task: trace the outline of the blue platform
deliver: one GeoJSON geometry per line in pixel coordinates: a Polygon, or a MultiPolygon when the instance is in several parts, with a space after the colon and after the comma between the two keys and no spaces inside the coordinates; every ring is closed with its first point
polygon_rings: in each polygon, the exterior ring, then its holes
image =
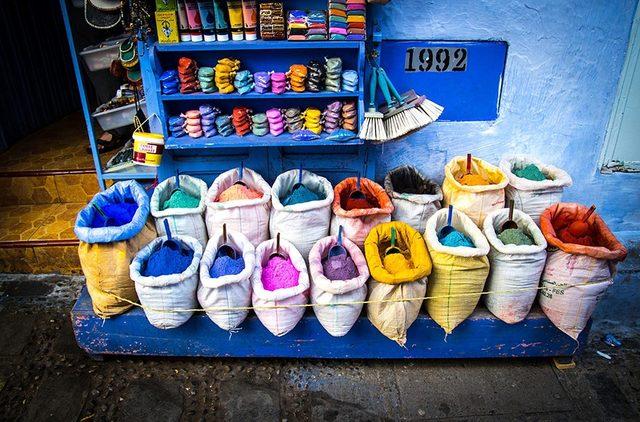
{"type": "Polygon", "coordinates": [[[512,325],[502,322],[485,309],[479,308],[445,339],[444,331],[427,315],[422,313],[408,331],[406,348],[401,347],[381,334],[369,321],[364,312],[346,336],[337,338],[330,336],[319,323],[311,309],[290,333],[282,337],[276,337],[267,330],[253,313],[242,323],[238,332],[231,335],[214,324],[205,313],[197,313],[185,324],[175,329],[161,330],[150,325],[141,309],[136,308],[122,315],[104,320],[94,315],[88,291],[84,287],[72,311],[72,323],[78,345],[91,355],[152,355],[175,356],[317,358],[341,359],[346,358],[381,359],[550,357],[574,355],[587,340],[589,325],[577,342],[557,329],[539,309],[534,309],[523,322],[512,325]]]}

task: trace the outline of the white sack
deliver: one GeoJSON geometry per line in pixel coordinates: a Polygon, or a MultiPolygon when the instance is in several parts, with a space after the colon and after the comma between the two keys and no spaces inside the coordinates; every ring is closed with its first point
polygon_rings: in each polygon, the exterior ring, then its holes
{"type": "Polygon", "coordinates": [[[276,251],[276,239],[263,241],[257,248],[255,268],[251,278],[252,282],[252,301],[256,315],[265,327],[276,336],[283,336],[293,329],[305,313],[306,308],[301,306],[288,308],[287,305],[300,305],[308,303],[308,299],[310,283],[306,263],[302,256],[289,241],[280,239],[280,253],[291,259],[293,265],[299,272],[298,286],[270,291],[264,289],[261,278],[263,266],[267,264],[270,255],[276,251]],[[281,308],[259,308],[272,306],[284,306],[281,308]]]}
{"type": "Polygon", "coordinates": [[[218,250],[224,243],[223,230],[216,230],[209,241],[203,255],[200,266],[200,281],[197,292],[198,301],[209,317],[214,323],[224,330],[231,330],[237,328],[248,315],[249,310],[213,309],[206,309],[215,307],[223,308],[249,307],[251,303],[251,275],[255,267],[255,248],[244,234],[236,231],[227,231],[227,244],[235,249],[239,256],[243,256],[245,267],[239,274],[222,276],[218,278],[211,278],[210,269],[214,262],[218,250]]]}
{"type": "Polygon", "coordinates": [[[315,305],[313,309],[321,325],[334,337],[344,336],[353,326],[362,312],[363,303],[345,304],[351,302],[365,301],[367,291],[366,283],[369,277],[369,272],[366,260],[361,250],[352,242],[348,239],[343,237],[343,246],[353,260],[358,271],[358,276],[352,279],[344,280],[330,280],[324,275],[322,261],[328,254],[331,247],[337,244],[337,236],[328,236],[318,241],[313,247],[309,255],[309,268],[311,276],[311,302],[315,305]]]}
{"type": "Polygon", "coordinates": [[[502,209],[490,213],[485,219],[483,225],[483,232],[489,243],[490,247],[489,255],[490,269],[489,276],[486,283],[485,290],[491,292],[485,295],[485,302],[488,309],[496,316],[503,321],[510,324],[522,321],[528,314],[535,299],[541,275],[545,265],[547,243],[544,236],[531,217],[519,210],[514,210],[513,219],[521,230],[532,238],[534,245],[505,245],[496,235],[501,232],[501,227],[508,219],[509,209],[502,209]]]}
{"type": "Polygon", "coordinates": [[[169,222],[170,230],[173,235],[182,235],[194,237],[200,242],[203,248],[207,245],[207,232],[203,216],[206,206],[207,185],[203,180],[186,175],[180,175],[180,186],[182,190],[190,195],[200,199],[198,207],[194,208],[174,208],[162,210],[162,205],[170,198],[173,191],[176,186],[176,181],[175,177],[170,177],[158,185],[155,189],[151,198],[150,203],[151,213],[154,218],[156,229],[159,236],[166,236],[164,224],[164,219],[169,222]]]}
{"type": "Polygon", "coordinates": [[[179,327],[186,322],[192,315],[194,311],[187,311],[175,312],[179,309],[197,309],[196,289],[198,284],[198,270],[203,251],[201,244],[195,238],[187,236],[173,236],[174,240],[179,241],[194,251],[192,262],[183,273],[167,275],[156,277],[146,277],[141,274],[143,265],[152,253],[159,249],[167,237],[163,236],[155,239],[137,254],[130,266],[130,277],[134,281],[137,294],[146,316],[150,323],[157,328],[166,329],[179,327]]]}
{"type": "Polygon", "coordinates": [[[291,170],[281,174],[275,179],[271,192],[272,205],[269,224],[271,238],[275,238],[277,233],[281,233],[281,238],[290,241],[298,250],[304,258],[308,258],[310,250],[318,240],[328,235],[331,218],[331,208],[334,197],[333,187],[327,179],[305,170],[302,171],[302,184],[315,193],[319,194],[324,199],[286,206],[280,202],[291,193],[294,185],[298,182],[299,170],[291,170]]]}
{"type": "Polygon", "coordinates": [[[241,200],[222,202],[215,202],[219,195],[238,181],[239,169],[232,169],[219,175],[214,181],[207,193],[206,204],[206,225],[210,237],[226,223],[228,230],[241,231],[255,246],[269,238],[269,214],[271,206],[271,189],[268,183],[256,172],[244,167],[242,181],[250,188],[262,193],[262,197],[255,199],[241,200]]]}

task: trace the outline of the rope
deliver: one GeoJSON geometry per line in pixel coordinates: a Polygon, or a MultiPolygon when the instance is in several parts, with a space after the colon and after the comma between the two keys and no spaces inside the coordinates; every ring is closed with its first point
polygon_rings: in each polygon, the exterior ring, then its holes
{"type": "Polygon", "coordinates": [[[206,312],[209,311],[234,311],[265,310],[295,308],[303,308],[321,306],[362,305],[369,304],[390,303],[407,302],[429,300],[461,297],[486,295],[490,294],[499,295],[529,291],[535,291],[545,289],[561,289],[563,290],[593,284],[597,284],[600,282],[586,282],[573,285],[545,287],[541,286],[492,291],[474,292],[412,298],[367,300],[335,303],[331,304],[308,303],[302,304],[274,305],[252,306],[238,306],[234,307],[220,306],[216,306],[203,308],[167,309],[159,309],[143,305],[139,303],[110,292],[105,291],[94,287],[94,289],[102,293],[147,311],[162,313],[206,312]]]}

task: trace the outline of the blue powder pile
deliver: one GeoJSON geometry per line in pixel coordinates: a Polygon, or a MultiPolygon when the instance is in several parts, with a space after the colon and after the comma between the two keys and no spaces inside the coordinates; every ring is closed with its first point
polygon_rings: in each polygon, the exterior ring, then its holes
{"type": "Polygon", "coordinates": [[[127,201],[122,203],[110,203],[100,207],[107,217],[108,218],[103,217],[99,212],[95,211],[91,226],[93,228],[115,226],[121,226],[130,223],[138,208],[137,203],[127,201]]]}
{"type": "Polygon", "coordinates": [[[471,240],[465,235],[457,230],[453,230],[452,232],[442,238],[438,236],[439,240],[443,246],[452,247],[470,247],[474,248],[475,246],[471,240]]]}
{"type": "Polygon", "coordinates": [[[143,276],[152,277],[174,274],[180,274],[188,268],[193,259],[193,251],[188,248],[184,248],[181,250],[175,250],[163,245],[160,249],[152,253],[149,257],[143,270],[143,276]]]}
{"type": "Polygon", "coordinates": [[[313,201],[321,199],[317,194],[306,187],[307,186],[302,185],[293,190],[293,192],[284,199],[282,203],[285,206],[293,205],[313,201]]]}
{"type": "Polygon", "coordinates": [[[245,264],[244,260],[242,256],[238,256],[235,260],[233,258],[226,256],[220,256],[214,260],[214,262],[210,269],[209,273],[212,278],[218,278],[222,276],[229,275],[235,275],[240,273],[245,268],[245,264]]]}

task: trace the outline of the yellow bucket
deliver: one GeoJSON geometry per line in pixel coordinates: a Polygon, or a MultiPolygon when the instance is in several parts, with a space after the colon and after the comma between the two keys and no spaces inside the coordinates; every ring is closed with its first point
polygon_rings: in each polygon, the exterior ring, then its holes
{"type": "Polygon", "coordinates": [[[148,166],[152,166],[156,167],[160,165],[161,160],[164,147],[164,138],[162,134],[142,132],[136,132],[133,133],[134,144],[133,149],[133,161],[138,164],[148,166]]]}

